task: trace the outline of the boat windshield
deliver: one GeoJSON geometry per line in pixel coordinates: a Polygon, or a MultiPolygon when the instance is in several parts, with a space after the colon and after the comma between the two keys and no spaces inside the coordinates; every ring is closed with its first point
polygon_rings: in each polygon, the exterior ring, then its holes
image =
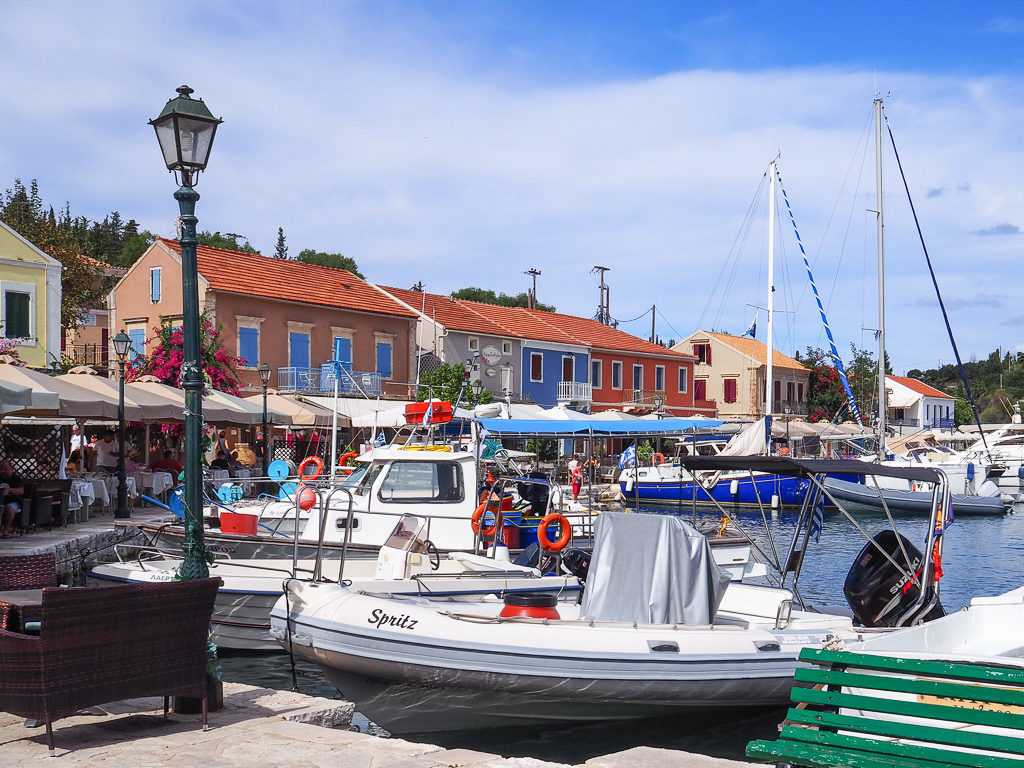
{"type": "Polygon", "coordinates": [[[425,531],[426,525],[425,519],[411,515],[403,515],[383,546],[401,550],[407,550],[415,552],[421,552],[425,551],[420,533],[425,531]]]}
{"type": "MultiPolygon", "coordinates": [[[[368,469],[364,469],[360,475],[355,481],[348,485],[352,490],[353,496],[360,496],[369,495],[374,483],[384,468],[383,464],[374,462],[368,465],[368,469]]],[[[353,472],[353,476],[357,473],[353,472]]]]}
{"type": "Polygon", "coordinates": [[[465,495],[461,465],[452,461],[393,461],[378,493],[378,497],[382,502],[399,503],[451,503],[464,501],[465,495]]]}
{"type": "Polygon", "coordinates": [[[342,487],[352,488],[360,485],[363,477],[371,465],[369,462],[361,462],[350,474],[341,480],[340,485],[342,487]]]}

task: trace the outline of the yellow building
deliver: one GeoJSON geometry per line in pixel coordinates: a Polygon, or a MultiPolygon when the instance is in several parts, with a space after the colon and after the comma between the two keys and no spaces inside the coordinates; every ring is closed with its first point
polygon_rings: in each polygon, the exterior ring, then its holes
{"type": "Polygon", "coordinates": [[[0,337],[24,339],[17,346],[19,357],[31,367],[44,368],[61,355],[61,263],[46,254],[4,223],[0,221],[0,337]]]}

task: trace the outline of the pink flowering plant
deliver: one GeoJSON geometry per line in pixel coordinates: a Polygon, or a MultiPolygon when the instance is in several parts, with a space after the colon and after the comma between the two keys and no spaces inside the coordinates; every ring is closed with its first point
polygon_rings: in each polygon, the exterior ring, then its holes
{"type": "Polygon", "coordinates": [[[8,355],[15,359],[11,364],[19,367],[23,367],[27,364],[20,359],[19,351],[18,347],[26,342],[26,339],[18,338],[6,338],[0,337],[0,355],[8,355]]]}
{"type": "MultiPolygon", "coordinates": [[[[145,341],[151,348],[150,356],[139,356],[127,364],[125,375],[127,381],[133,381],[145,375],[152,375],[164,383],[179,387],[184,354],[182,329],[166,317],[155,331],[155,335],[145,341]]],[[[237,367],[242,362],[240,358],[230,355],[221,344],[222,327],[213,325],[205,312],[200,316],[200,360],[204,378],[210,388],[236,395],[240,394],[237,367]]]]}

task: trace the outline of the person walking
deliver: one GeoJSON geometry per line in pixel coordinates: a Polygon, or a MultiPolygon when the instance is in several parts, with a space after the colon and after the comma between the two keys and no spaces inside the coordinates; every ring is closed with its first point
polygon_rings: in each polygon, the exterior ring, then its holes
{"type": "Polygon", "coordinates": [[[109,429],[104,434],[103,439],[94,443],[94,447],[96,454],[96,465],[97,469],[113,474],[117,472],[119,449],[118,444],[114,439],[114,431],[109,429]]]}

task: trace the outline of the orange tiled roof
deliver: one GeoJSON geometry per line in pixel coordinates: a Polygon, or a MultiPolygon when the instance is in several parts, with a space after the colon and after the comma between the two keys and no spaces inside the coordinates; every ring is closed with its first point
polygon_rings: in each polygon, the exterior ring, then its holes
{"type": "Polygon", "coordinates": [[[887,375],[886,379],[896,382],[924,396],[953,400],[956,398],[913,378],[887,375]]]}
{"type": "MultiPolygon", "coordinates": [[[[749,337],[739,336],[718,332],[700,331],[713,338],[762,364],[766,364],[766,345],[762,342],[749,337]]],[[[776,349],[773,349],[772,363],[774,368],[784,368],[807,371],[806,366],[776,349]]]]}
{"type": "Polygon", "coordinates": [[[386,286],[380,286],[381,289],[418,311],[422,310],[428,318],[434,318],[445,327],[458,331],[488,335],[512,337],[516,335],[468,308],[463,306],[460,301],[448,296],[433,294],[386,286]]]}
{"type": "Polygon", "coordinates": [[[84,254],[80,254],[80,257],[83,262],[95,268],[101,269],[112,275],[122,275],[127,272],[127,268],[112,265],[84,254]]]}
{"type": "Polygon", "coordinates": [[[677,357],[685,359],[696,359],[691,355],[672,350],[612,327],[603,324],[591,318],[583,318],[556,313],[527,310],[541,320],[557,327],[595,349],[677,357]]]}
{"type": "MultiPolygon", "coordinates": [[[[198,271],[214,290],[246,295],[405,317],[416,317],[414,313],[348,271],[290,260],[271,258],[245,252],[215,248],[199,245],[197,249],[198,271]]],[[[180,241],[156,238],[164,245],[180,255],[180,241]]]]}
{"type": "Polygon", "coordinates": [[[459,303],[487,320],[507,330],[509,335],[521,338],[557,343],[587,346],[587,342],[572,335],[536,317],[543,314],[520,307],[508,307],[460,299],[459,303]]]}

